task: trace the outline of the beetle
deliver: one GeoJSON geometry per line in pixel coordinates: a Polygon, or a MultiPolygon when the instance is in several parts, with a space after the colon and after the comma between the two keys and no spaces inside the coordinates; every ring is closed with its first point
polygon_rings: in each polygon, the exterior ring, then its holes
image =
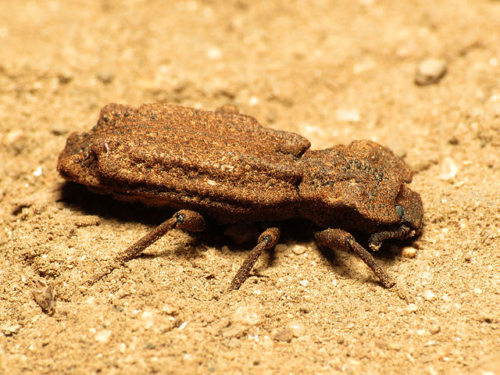
{"type": "MultiPolygon", "coordinates": [[[[350,232],[362,232],[370,235],[368,243],[371,250],[378,250],[384,240],[393,238],[401,240],[416,236],[421,232],[423,224],[423,207],[420,195],[407,187],[412,179],[412,172],[402,159],[386,148],[372,141],[354,141],[348,145],[338,145],[322,150],[311,150],[309,140],[297,134],[263,127],[252,117],[227,108],[213,112],[167,104],[146,104],[137,108],[111,103],[102,109],[96,125],[89,132],[71,133],[59,157],[57,168],[61,176],[68,180],[84,185],[92,191],[130,202],[138,201],[150,206],[171,208],[177,211],[174,215],[117,256],[117,264],[122,264],[140,255],[142,251],[174,227],[196,233],[206,228],[205,216],[226,224],[244,222],[272,222],[295,218],[302,218],[313,222],[318,229],[314,236],[318,245],[354,252],[372,269],[384,287],[389,288],[396,283],[376,261],[371,253],[358,243],[350,232]]],[[[230,290],[239,289],[264,250],[272,248],[279,240],[280,230],[273,226],[265,230],[232,280],[230,290]]]]}

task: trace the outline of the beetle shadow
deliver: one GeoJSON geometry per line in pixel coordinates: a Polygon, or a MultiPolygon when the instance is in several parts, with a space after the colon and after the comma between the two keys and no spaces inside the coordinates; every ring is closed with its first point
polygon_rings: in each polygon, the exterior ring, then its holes
{"type": "MultiPolygon", "coordinates": [[[[114,221],[118,223],[140,223],[150,226],[151,230],[172,216],[177,211],[170,208],[158,208],[147,206],[141,203],[122,202],[109,195],[104,195],[92,192],[82,185],[70,182],[63,182],[59,188],[59,196],[56,200],[65,207],[80,215],[95,215],[107,220],[114,221]]],[[[207,222],[207,229],[199,233],[188,232],[193,239],[192,243],[183,248],[177,248],[172,251],[163,251],[154,254],[144,253],[139,256],[143,258],[149,258],[167,256],[184,257],[185,258],[196,257],[198,252],[192,251],[198,243],[217,249],[227,246],[233,253],[247,253],[255,247],[259,235],[266,229],[272,226],[279,226],[282,232],[279,243],[283,243],[284,238],[286,242],[293,231],[287,223],[254,223],[253,233],[247,234],[241,232],[238,236],[248,236],[247,240],[242,242],[236,241],[227,232],[231,225],[219,224],[214,220],[208,217],[204,217],[207,222]]],[[[267,266],[271,266],[275,263],[276,255],[272,248],[263,259],[267,259],[267,266]]],[[[142,236],[137,237],[138,241],[142,236]]]]}
{"type": "MultiPolygon", "coordinates": [[[[108,195],[103,195],[91,192],[85,186],[65,181],[60,188],[60,195],[57,199],[63,206],[82,215],[94,215],[120,223],[135,223],[140,222],[153,228],[171,217],[176,210],[168,208],[158,208],[150,207],[140,203],[121,202],[108,195]]],[[[218,224],[206,217],[208,224],[207,230],[200,233],[189,233],[193,238],[193,244],[198,243],[221,250],[225,245],[234,253],[247,253],[257,245],[257,237],[266,229],[273,226],[279,227],[281,232],[278,244],[305,243],[310,243],[316,230],[311,222],[301,219],[286,220],[278,223],[274,222],[254,223],[255,231],[253,238],[249,235],[249,240],[239,243],[227,235],[228,225],[218,224]]],[[[356,256],[351,250],[348,254],[340,250],[331,249],[323,246],[318,246],[318,250],[328,262],[333,272],[352,279],[361,279],[361,274],[349,260],[351,256],[356,256]]],[[[392,240],[385,241],[381,249],[376,252],[369,251],[384,268],[394,263],[405,245],[413,243],[419,236],[404,241],[392,240]]],[[[259,268],[273,267],[277,259],[276,250],[273,248],[266,251],[260,262],[264,261],[259,268]]],[[[169,252],[169,255],[188,257],[196,255],[190,249],[184,248],[169,252]]],[[[361,233],[352,234],[364,249],[368,249],[368,235],[361,233]]],[[[147,258],[166,256],[168,250],[155,254],[141,254],[140,257],[147,258]]],[[[368,281],[374,284],[380,283],[374,274],[368,281]]]]}
{"type": "Polygon", "coordinates": [[[138,222],[152,226],[160,224],[172,215],[175,211],[149,207],[139,203],[120,202],[109,195],[103,195],[91,192],[85,186],[70,182],[64,182],[60,188],[60,195],[57,200],[65,207],[82,215],[94,215],[121,223],[138,222]]]}

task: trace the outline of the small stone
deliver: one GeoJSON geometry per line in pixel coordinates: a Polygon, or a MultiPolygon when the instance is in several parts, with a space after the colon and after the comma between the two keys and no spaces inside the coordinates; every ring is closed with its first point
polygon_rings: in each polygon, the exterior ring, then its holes
{"type": "Polygon", "coordinates": [[[6,323],[1,326],[0,329],[5,336],[12,336],[18,333],[22,327],[21,325],[17,324],[12,324],[6,323]]]}
{"type": "Polygon", "coordinates": [[[437,177],[441,180],[447,181],[451,180],[456,176],[459,169],[458,165],[456,163],[453,159],[449,157],[445,157],[442,164],[441,169],[441,173],[437,177]]]}
{"type": "Polygon", "coordinates": [[[56,136],[62,135],[68,133],[68,128],[65,126],[61,124],[57,124],[52,127],[51,130],[50,130],[53,135],[58,135],[56,136]]]}
{"type": "Polygon", "coordinates": [[[441,331],[441,327],[437,324],[431,324],[431,326],[429,328],[429,332],[432,334],[436,334],[440,332],[441,331]]]}
{"type": "Polygon", "coordinates": [[[290,329],[285,329],[276,334],[274,338],[276,341],[287,342],[291,342],[294,336],[294,334],[292,330],[290,329]]]}
{"type": "Polygon", "coordinates": [[[416,248],[412,247],[404,247],[401,252],[401,256],[407,258],[415,258],[417,255],[418,251],[416,248]]]}
{"type": "Polygon", "coordinates": [[[101,343],[107,343],[109,340],[112,334],[112,331],[110,330],[103,330],[95,334],[95,340],[101,343]]]}
{"type": "Polygon", "coordinates": [[[286,329],[291,331],[294,337],[298,337],[296,338],[303,336],[305,332],[305,327],[302,323],[293,321],[289,323],[288,322],[286,329]]]}
{"type": "Polygon", "coordinates": [[[425,290],[427,291],[424,291],[423,295],[422,295],[425,300],[428,301],[433,301],[437,299],[436,294],[429,290],[425,290]]]}
{"type": "Polygon", "coordinates": [[[304,246],[300,245],[294,245],[292,249],[293,253],[297,254],[295,255],[300,255],[305,253],[307,249],[304,246]]]}
{"type": "Polygon", "coordinates": [[[397,343],[391,342],[387,344],[387,348],[390,350],[400,351],[402,349],[402,345],[399,343],[397,343]]]}
{"type": "Polygon", "coordinates": [[[83,227],[96,226],[100,224],[100,217],[96,215],[87,215],[85,216],[81,216],[74,219],[74,222],[75,226],[79,228],[83,227]]]}
{"type": "Polygon", "coordinates": [[[107,71],[101,71],[96,74],[96,78],[100,81],[105,84],[109,84],[110,83],[114,80],[115,76],[115,74],[111,72],[107,71]]]}
{"type": "Polygon", "coordinates": [[[177,309],[173,306],[169,304],[165,304],[162,308],[162,311],[168,315],[172,316],[177,314],[178,313],[177,309]]]}
{"type": "Polygon", "coordinates": [[[415,83],[421,86],[433,84],[438,83],[444,76],[446,72],[447,67],[447,63],[445,60],[432,58],[427,58],[419,63],[415,79],[415,83]]]}
{"type": "Polygon", "coordinates": [[[418,309],[417,305],[412,303],[407,306],[405,310],[409,313],[413,313],[417,311],[418,309]]]}
{"type": "Polygon", "coordinates": [[[55,294],[53,290],[53,286],[43,280],[35,280],[36,289],[32,291],[32,295],[36,303],[41,307],[43,311],[49,315],[53,315],[55,312],[55,297],[54,299],[55,294]]]}
{"type": "Polygon", "coordinates": [[[231,325],[231,326],[225,328],[221,330],[221,335],[226,338],[230,338],[239,337],[243,334],[245,330],[240,326],[235,325],[231,325]]]}
{"type": "Polygon", "coordinates": [[[25,137],[25,133],[23,130],[19,129],[14,129],[16,130],[12,130],[6,134],[5,139],[6,143],[11,145],[16,143],[25,137]]]}
{"type": "Polygon", "coordinates": [[[261,322],[262,318],[261,318],[259,309],[255,306],[248,306],[244,305],[239,307],[235,312],[232,317],[232,321],[233,323],[245,326],[253,326],[257,325],[261,322]]]}
{"type": "Polygon", "coordinates": [[[66,71],[59,73],[57,76],[58,79],[61,84],[68,84],[74,77],[72,73],[68,71],[66,71]]]}

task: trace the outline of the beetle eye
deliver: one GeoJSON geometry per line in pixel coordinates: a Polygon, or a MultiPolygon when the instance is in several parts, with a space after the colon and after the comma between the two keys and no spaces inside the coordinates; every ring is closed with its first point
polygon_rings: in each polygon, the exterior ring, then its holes
{"type": "Polygon", "coordinates": [[[399,205],[396,205],[395,210],[396,208],[396,212],[401,219],[404,216],[405,212],[403,206],[399,205]]]}

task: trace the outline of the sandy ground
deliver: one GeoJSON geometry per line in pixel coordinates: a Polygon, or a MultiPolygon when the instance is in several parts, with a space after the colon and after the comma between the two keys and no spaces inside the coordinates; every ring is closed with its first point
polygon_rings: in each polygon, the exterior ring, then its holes
{"type": "Polygon", "coordinates": [[[500,212],[500,2],[491,0],[395,1],[370,0],[252,1],[91,0],[87,1],[1,0],[0,15],[0,372],[7,374],[119,373],[206,374],[500,374],[500,212]],[[167,102],[213,110],[230,102],[268,127],[297,132],[309,138],[316,149],[357,139],[371,139],[391,148],[416,171],[412,188],[421,194],[425,207],[425,232],[415,241],[387,246],[376,258],[408,293],[409,301],[402,300],[393,290],[385,290],[362,262],[351,254],[319,251],[304,223],[285,224],[281,245],[258,262],[255,272],[238,292],[224,293],[247,252],[221,235],[224,229],[214,228],[199,237],[175,231],[150,248],[146,254],[87,288],[83,283],[114,256],[172,213],[116,202],[63,183],[54,166],[70,132],[88,130],[94,125],[101,107],[110,102],[138,105],[147,102],[167,102]],[[429,57],[446,60],[447,74],[436,84],[421,87],[414,83],[418,63],[429,57]],[[51,284],[56,294],[54,315],[44,314],[31,292],[51,284]]]}

